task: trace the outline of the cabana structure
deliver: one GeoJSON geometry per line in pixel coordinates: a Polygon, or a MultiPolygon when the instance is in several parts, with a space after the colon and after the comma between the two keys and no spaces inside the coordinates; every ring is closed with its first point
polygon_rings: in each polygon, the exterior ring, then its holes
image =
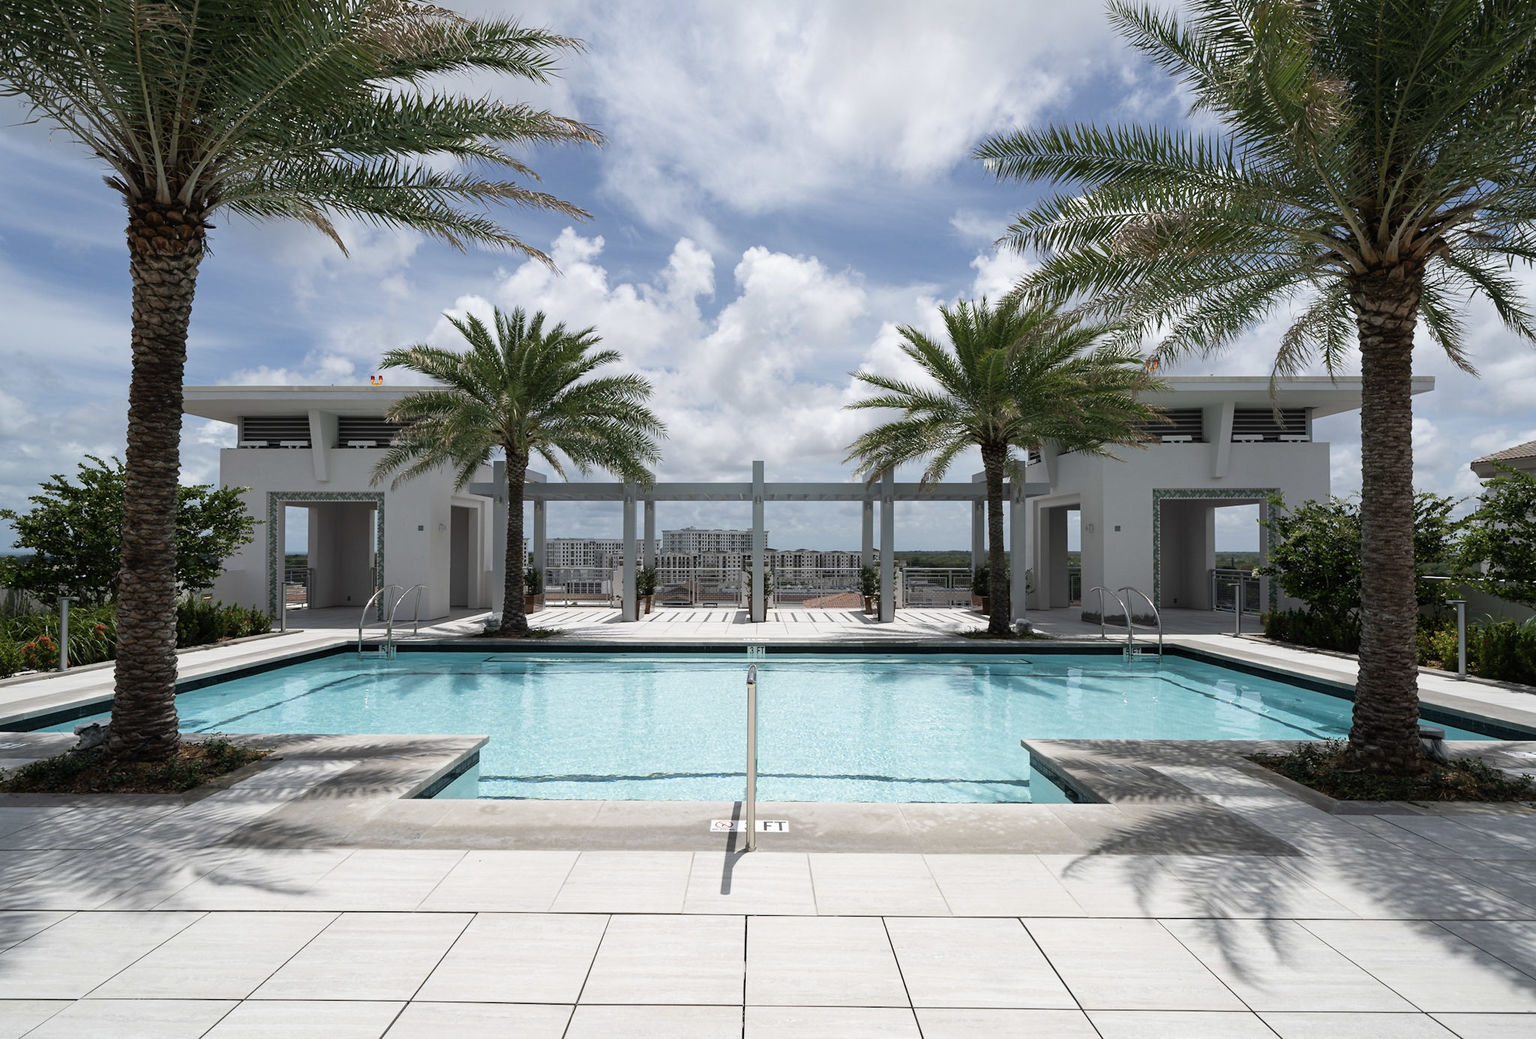
{"type": "MultiPolygon", "coordinates": [[[[1313,439],[1313,419],[1359,409],[1359,379],[1298,378],[1280,381],[1212,376],[1171,378],[1151,400],[1165,409],[1168,423],[1149,426],[1146,446],[1117,448],[1113,458],[1056,452],[1049,444],[1006,489],[1013,620],[1024,619],[1027,609],[1068,607],[1068,537],[1071,515],[1078,513],[1083,588],[1141,588],[1161,607],[1211,609],[1216,509],[1235,504],[1258,504],[1262,525],[1276,495],[1292,504],[1329,495],[1329,445],[1313,439]]],[[[392,486],[372,483],[373,469],[397,430],[383,415],[410,387],[187,387],[185,412],[237,426],[237,446],[221,451],[220,478],[224,485],[248,487],[243,499],[250,514],[265,523],[255,542],[230,559],[214,593],[227,601],[264,604],[275,613],[283,599],[285,519],[291,507],[308,510],[310,605],[359,607],[383,584],[423,585],[422,617],[441,617],[454,608],[500,610],[504,569],[505,491],[502,465],[483,467],[470,487],[457,491],[447,469],[392,486]]],[[[984,485],[979,478],[927,486],[887,479],[873,483],[770,482],[760,460],[743,482],[637,484],[551,481],[530,473],[524,495],[531,508],[533,565],[545,571],[548,503],[616,501],[621,506],[624,566],[616,589],[625,619],[637,619],[636,567],[654,563],[656,502],[676,501],[752,502],[751,617],[764,618],[765,506],[772,502],[860,502],[862,559],[869,566],[875,555],[875,508],[879,505],[880,621],[893,618],[896,503],[970,502],[972,566],[985,562],[984,485]]],[[[1415,394],[1432,389],[1434,380],[1422,376],[1412,383],[1415,394]]],[[[1268,528],[1261,528],[1261,551],[1268,547],[1268,528]]]]}

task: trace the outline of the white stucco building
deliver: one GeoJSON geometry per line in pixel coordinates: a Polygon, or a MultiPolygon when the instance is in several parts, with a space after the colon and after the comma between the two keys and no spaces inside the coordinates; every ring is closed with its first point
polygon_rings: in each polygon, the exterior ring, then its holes
{"type": "MultiPolygon", "coordinates": [[[[1082,589],[1136,587],[1162,607],[1210,609],[1216,509],[1258,503],[1261,524],[1275,495],[1293,504],[1330,495],[1330,445],[1313,440],[1313,419],[1359,410],[1359,379],[1298,378],[1281,381],[1272,394],[1268,377],[1172,377],[1150,400],[1165,409],[1169,422],[1149,427],[1150,444],[1116,449],[1116,459],[1045,450],[1007,490],[1008,542],[1015,572],[1013,612],[1068,606],[1068,532],[1073,512],[1079,514],[1082,589]],[[1019,592],[1026,567],[1033,587],[1027,602],[1019,592]]],[[[438,618],[454,607],[499,609],[498,558],[504,534],[489,467],[461,492],[446,469],[402,484],[373,483],[373,470],[395,430],[382,416],[409,387],[187,387],[185,412],[238,426],[237,446],[221,452],[220,483],[250,488],[243,497],[252,516],[265,523],[252,544],[230,559],[214,593],[223,600],[278,608],[282,585],[285,516],[291,508],[307,509],[311,606],[360,606],[382,584],[425,585],[421,616],[438,618]]],[[[984,526],[979,484],[770,484],[756,462],[750,484],[563,485],[530,475],[531,545],[539,567],[588,566],[594,551],[610,560],[655,561],[657,551],[738,555],[760,567],[767,547],[762,503],[785,500],[862,501],[863,563],[875,560],[874,509],[880,508],[882,589],[890,589],[894,523],[907,502],[930,500],[972,502],[972,559],[984,561],[984,526]],[[751,500],[754,513],[753,531],[667,530],[657,544],[653,505],[668,500],[751,500]],[[546,503],[580,500],[623,504],[623,539],[545,539],[546,503]],[[635,518],[641,506],[645,518],[643,539],[635,518]]],[[[635,615],[632,566],[623,582],[626,617],[635,615]]],[[[1413,393],[1432,390],[1433,378],[1415,378],[1413,393]]]]}
{"type": "MultiPolygon", "coordinates": [[[[1290,506],[1330,496],[1330,446],[1312,439],[1313,419],[1359,410],[1362,394],[1358,378],[1297,377],[1280,382],[1272,396],[1268,377],[1168,377],[1165,389],[1146,398],[1164,408],[1168,423],[1148,427],[1153,441],[1142,447],[1115,448],[1115,458],[1047,452],[1026,470],[1028,481],[1049,483],[1049,493],[1029,499],[1027,549],[1035,590],[1029,605],[1042,609],[1067,606],[1067,538],[1069,513],[1079,512],[1083,589],[1135,587],[1146,592],[1160,607],[1211,609],[1210,572],[1215,563],[1215,510],[1232,505],[1260,505],[1260,552],[1267,555],[1269,501],[1278,495],[1290,506]]],[[[1413,379],[1414,394],[1433,389],[1432,376],[1413,379]]],[[[1294,605],[1270,588],[1265,605],[1294,605]]]]}
{"type": "Polygon", "coordinates": [[[392,487],[389,480],[373,484],[373,471],[395,429],[383,419],[389,406],[410,390],[396,387],[186,387],[184,412],[238,426],[237,447],[220,451],[220,483],[250,488],[242,497],[250,514],[261,523],[254,541],[230,559],[212,593],[223,601],[262,605],[276,613],[280,596],[287,508],[307,509],[310,577],[309,604],[316,607],[363,605],[382,584],[424,585],[421,617],[442,617],[453,607],[490,607],[493,539],[490,498],[455,490],[448,469],[392,487]]]}

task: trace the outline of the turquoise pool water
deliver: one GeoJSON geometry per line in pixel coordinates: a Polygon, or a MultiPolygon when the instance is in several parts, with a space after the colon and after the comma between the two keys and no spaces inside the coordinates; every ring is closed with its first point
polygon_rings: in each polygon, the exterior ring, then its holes
{"type": "MultiPolygon", "coordinates": [[[[760,800],[994,802],[1030,800],[1030,767],[1020,738],[1288,739],[1344,736],[1352,705],[1343,699],[1186,658],[1127,660],[1117,655],[771,655],[759,660],[759,795],[760,800]]],[[[188,692],[177,699],[184,731],[319,733],[454,733],[490,735],[479,765],[479,797],[692,800],[739,800],[744,794],[745,654],[494,654],[406,652],[391,660],[338,654],[188,692]]],[[[1447,728],[1448,739],[1482,739],[1478,734],[1447,728]]]]}

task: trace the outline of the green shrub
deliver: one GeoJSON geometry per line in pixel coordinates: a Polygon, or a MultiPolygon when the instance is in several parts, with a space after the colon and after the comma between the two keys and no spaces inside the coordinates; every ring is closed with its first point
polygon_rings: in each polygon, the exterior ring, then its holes
{"type": "Polygon", "coordinates": [[[1283,642],[1350,653],[1358,653],[1360,641],[1360,625],[1358,619],[1351,616],[1337,618],[1312,610],[1287,610],[1265,613],[1261,619],[1266,636],[1283,642]]]}
{"type": "Polygon", "coordinates": [[[24,664],[20,645],[8,639],[0,638],[0,678],[7,678],[23,670],[24,664]]]}
{"type": "Polygon", "coordinates": [[[177,647],[204,645],[227,639],[239,638],[269,632],[272,625],[271,617],[258,607],[245,607],[206,600],[184,600],[177,606],[177,647]]]}
{"type": "Polygon", "coordinates": [[[1507,620],[1468,627],[1468,666],[1471,673],[1490,679],[1536,685],[1536,623],[1507,620]]]}

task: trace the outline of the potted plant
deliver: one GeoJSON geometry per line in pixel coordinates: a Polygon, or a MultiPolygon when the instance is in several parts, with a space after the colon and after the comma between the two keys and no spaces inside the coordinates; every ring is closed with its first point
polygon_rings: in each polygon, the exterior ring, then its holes
{"type": "Polygon", "coordinates": [[[876,609],[876,600],[880,591],[880,575],[877,567],[870,565],[860,567],[860,588],[863,601],[864,613],[873,614],[876,609]]]}
{"type": "Polygon", "coordinates": [[[972,608],[983,614],[990,615],[990,583],[989,568],[985,565],[974,568],[971,586],[971,600],[972,608]]]}
{"type": "Polygon", "coordinates": [[[653,566],[643,566],[637,571],[636,580],[636,587],[639,598],[641,615],[649,614],[652,610],[655,593],[658,581],[658,567],[653,566]]]}
{"type": "Polygon", "coordinates": [[[534,564],[533,557],[531,553],[524,571],[524,613],[529,614],[540,610],[544,607],[543,580],[543,574],[534,564]]]}
{"type": "MultiPolygon", "coordinates": [[[[764,611],[773,607],[772,597],[774,589],[773,571],[765,566],[764,571],[764,611]]],[[[745,607],[750,613],[753,591],[753,575],[750,568],[743,568],[744,580],[743,584],[745,607]]]]}

